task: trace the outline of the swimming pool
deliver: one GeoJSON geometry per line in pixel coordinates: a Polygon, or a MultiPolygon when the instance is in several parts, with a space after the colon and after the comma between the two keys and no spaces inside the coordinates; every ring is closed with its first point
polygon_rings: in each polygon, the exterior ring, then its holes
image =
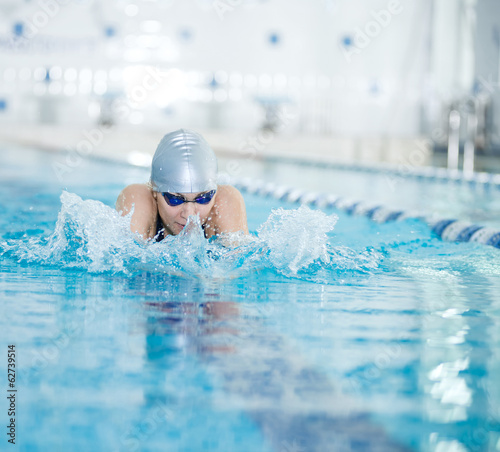
{"type": "MultiPolygon", "coordinates": [[[[61,181],[54,176],[53,165],[61,156],[11,147],[0,151],[1,327],[4,351],[9,344],[16,344],[17,376],[16,440],[19,450],[276,451],[500,451],[500,297],[500,267],[498,249],[474,243],[442,242],[422,221],[412,220],[382,224],[332,209],[313,209],[245,193],[250,229],[256,239],[234,250],[200,238],[197,228],[172,240],[147,246],[127,232],[127,223],[112,211],[116,196],[124,185],[148,178],[144,169],[90,160],[81,162],[61,181]]],[[[7,421],[7,405],[4,397],[3,420],[7,421]]]]}

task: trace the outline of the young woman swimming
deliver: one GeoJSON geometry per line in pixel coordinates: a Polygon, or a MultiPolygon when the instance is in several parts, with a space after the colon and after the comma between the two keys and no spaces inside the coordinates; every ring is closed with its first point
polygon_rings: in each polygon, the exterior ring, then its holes
{"type": "Polygon", "coordinates": [[[131,230],[146,239],[162,240],[166,235],[177,235],[185,226],[190,215],[198,215],[207,238],[224,233],[241,231],[248,234],[245,204],[239,190],[229,185],[217,185],[217,162],[215,154],[203,137],[197,133],[183,128],[165,135],[159,144],[153,157],[150,182],[146,184],[132,184],[123,189],[116,202],[116,208],[122,215],[126,215],[134,208],[131,220],[131,230]]]}

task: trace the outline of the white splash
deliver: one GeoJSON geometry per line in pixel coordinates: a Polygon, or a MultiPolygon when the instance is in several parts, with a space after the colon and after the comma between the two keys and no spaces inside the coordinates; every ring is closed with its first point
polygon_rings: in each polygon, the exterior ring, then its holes
{"type": "Polygon", "coordinates": [[[75,194],[63,192],[61,196],[61,206],[54,232],[48,237],[11,240],[0,245],[0,251],[21,261],[57,266],[63,268],[79,268],[94,272],[119,272],[130,273],[143,270],[210,279],[225,279],[238,277],[260,269],[267,269],[289,277],[318,282],[329,282],[336,278],[338,271],[350,270],[365,272],[377,267],[381,257],[376,253],[366,252],[359,253],[342,247],[333,247],[329,242],[328,234],[333,230],[338,218],[304,206],[294,210],[274,209],[266,222],[259,228],[256,235],[226,234],[214,240],[206,240],[198,216],[189,217],[186,227],[176,236],[168,236],[162,241],[145,240],[130,231],[131,214],[122,217],[115,209],[95,200],[83,200],[75,194]]]}
{"type": "Polygon", "coordinates": [[[327,250],[328,237],[327,233],[332,231],[338,219],[336,215],[328,215],[318,210],[312,210],[306,206],[302,206],[294,210],[286,210],[282,208],[273,210],[267,221],[258,229],[258,236],[269,249],[269,259],[277,269],[289,268],[292,273],[297,273],[300,269],[305,268],[318,259],[325,264],[330,262],[327,250]]]}

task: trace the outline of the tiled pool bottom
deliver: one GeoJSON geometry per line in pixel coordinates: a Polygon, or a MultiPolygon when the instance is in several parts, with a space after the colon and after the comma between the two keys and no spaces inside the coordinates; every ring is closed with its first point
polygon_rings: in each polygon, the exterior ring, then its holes
{"type": "MultiPolygon", "coordinates": [[[[180,243],[193,258],[172,269],[167,258],[173,251],[168,248],[135,246],[124,234],[121,251],[110,226],[112,248],[103,241],[103,257],[84,253],[91,249],[79,227],[93,232],[92,217],[68,216],[63,224],[69,232],[67,247],[59,254],[47,244],[36,249],[33,242],[50,236],[55,229],[62,188],[111,207],[122,186],[145,176],[140,170],[87,161],[63,188],[51,174],[51,160],[31,152],[26,164],[7,162],[0,166],[2,205],[0,242],[18,246],[2,254],[0,277],[2,343],[16,343],[19,369],[19,408],[17,438],[21,450],[286,451],[498,450],[500,391],[497,377],[500,365],[499,305],[500,268],[497,249],[478,245],[445,243],[434,237],[427,226],[415,221],[381,225],[336,211],[340,218],[325,242],[326,254],[307,265],[307,252],[321,238],[310,225],[322,226],[326,219],[296,210],[296,205],[280,205],[296,216],[281,229],[284,215],[266,223],[276,201],[245,194],[250,229],[261,241],[255,250],[243,250],[241,262],[223,254],[218,260],[200,254],[194,244],[180,243]],[[288,265],[300,255],[304,265],[294,274],[288,265]],[[92,259],[99,260],[101,267],[90,270],[92,259]],[[37,250],[37,258],[25,254],[37,250]]],[[[89,206],[77,203],[75,215],[89,206]]],[[[97,217],[107,228],[106,215],[97,217]]]]}

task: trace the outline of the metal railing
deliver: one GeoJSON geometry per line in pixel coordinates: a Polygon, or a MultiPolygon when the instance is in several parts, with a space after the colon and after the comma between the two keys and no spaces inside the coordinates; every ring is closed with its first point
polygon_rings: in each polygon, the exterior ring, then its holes
{"type": "Polygon", "coordinates": [[[481,97],[469,97],[460,101],[454,102],[450,105],[448,115],[447,167],[451,170],[458,170],[459,168],[461,143],[463,143],[463,152],[462,167],[464,176],[469,177],[474,173],[475,167],[475,157],[477,149],[485,146],[487,140],[486,119],[486,115],[489,99],[481,97]]]}

